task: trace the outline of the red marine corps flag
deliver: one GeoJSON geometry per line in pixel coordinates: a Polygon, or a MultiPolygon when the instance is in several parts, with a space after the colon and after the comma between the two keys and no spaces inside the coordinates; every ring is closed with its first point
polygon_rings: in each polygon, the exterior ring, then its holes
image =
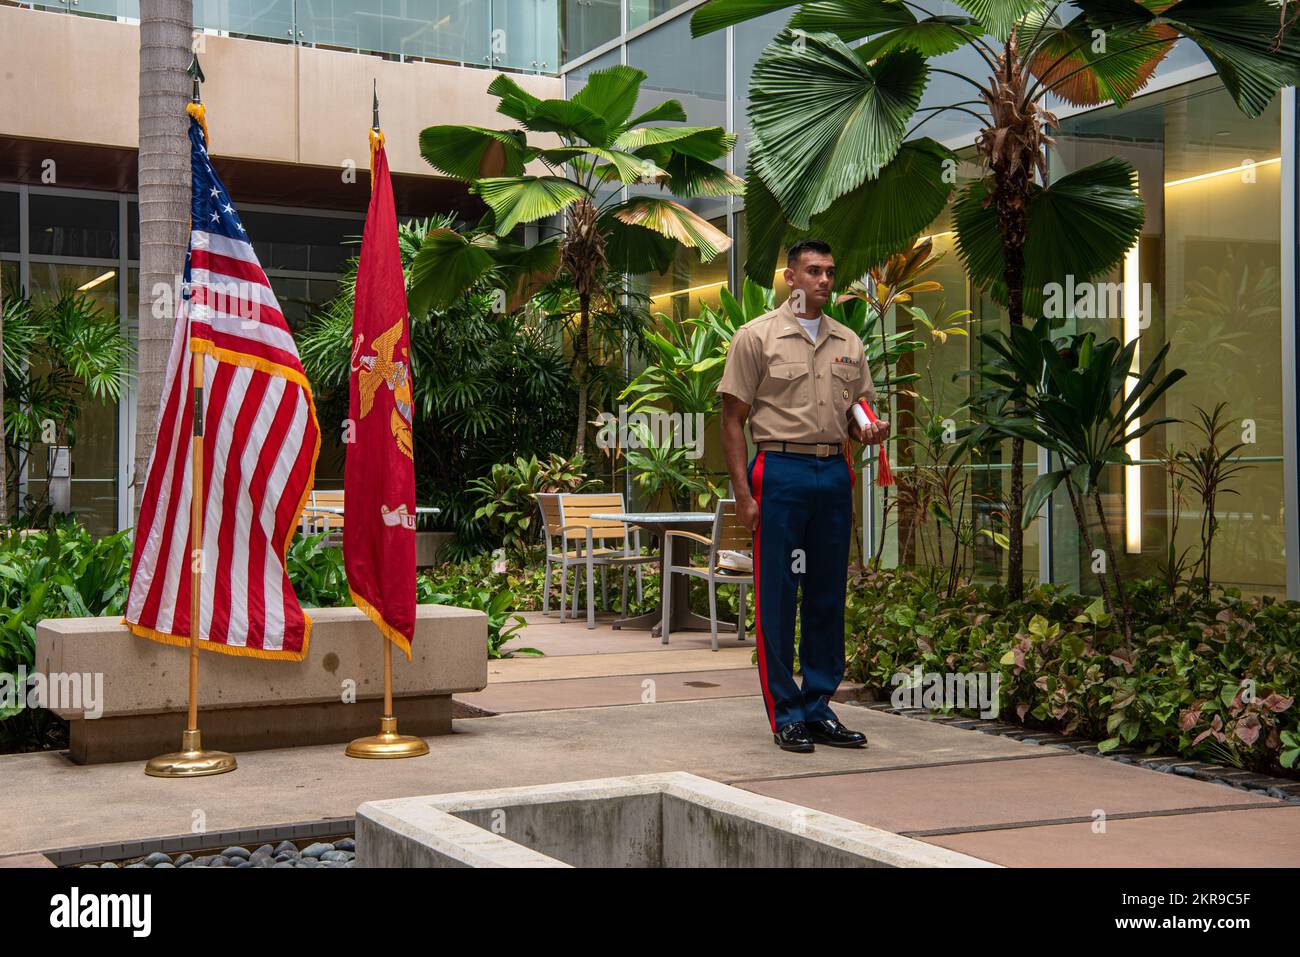
{"type": "Polygon", "coordinates": [[[408,314],[391,182],[381,132],[371,129],[371,194],[356,279],[350,383],[349,430],[345,475],[344,557],[351,597],[385,635],[410,658],[416,611],[415,540],[415,491],[412,438],[412,385],[408,314]]]}

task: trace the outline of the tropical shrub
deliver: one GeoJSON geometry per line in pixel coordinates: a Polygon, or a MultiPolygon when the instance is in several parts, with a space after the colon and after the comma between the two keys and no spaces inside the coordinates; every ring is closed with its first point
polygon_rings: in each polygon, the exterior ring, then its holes
{"type": "Polygon", "coordinates": [[[541,533],[540,518],[536,497],[540,493],[568,493],[581,491],[592,484],[585,473],[586,459],[581,453],[568,460],[555,452],[541,462],[535,455],[492,466],[488,476],[475,479],[470,485],[475,500],[480,503],[473,519],[485,522],[491,535],[512,552],[522,553],[537,542],[541,533]]]}
{"type": "MultiPolygon", "coordinates": [[[[18,481],[32,448],[37,444],[74,446],[77,442],[76,424],[84,402],[117,402],[125,391],[132,352],[131,342],[122,334],[117,315],[106,310],[86,293],[68,285],[61,288],[56,295],[35,301],[5,295],[2,318],[4,391],[4,450],[8,488],[0,491],[16,502],[18,481]]],[[[48,501],[31,497],[18,504],[19,519],[31,525],[44,524],[48,501]]]]}
{"type": "MultiPolygon", "coordinates": [[[[494,293],[485,280],[439,311],[411,313],[415,459],[418,502],[443,509],[432,524],[457,534],[454,548],[469,555],[495,545],[483,523],[473,518],[479,505],[469,488],[474,479],[487,475],[492,466],[525,454],[543,456],[568,448],[568,426],[577,395],[557,329],[550,318],[554,297],[521,312],[494,313],[494,293]]],[[[341,293],[296,336],[304,367],[312,380],[323,432],[340,436],[347,414],[356,259],[341,280],[341,293]]],[[[450,226],[450,217],[401,225],[398,236],[404,268],[409,273],[412,261],[431,233],[450,226]]]]}
{"type": "Polygon", "coordinates": [[[722,197],[742,191],[743,183],[717,164],[733,147],[737,138],[720,127],[665,126],[688,120],[681,103],[671,98],[633,116],[646,73],[626,65],[592,71],[582,88],[565,99],[539,99],[506,75],[498,75],[486,89],[499,100],[497,111],[523,127],[502,131],[462,125],[430,126],[420,134],[421,154],[437,171],[467,183],[491,210],[481,225],[466,235],[443,229],[430,237],[415,260],[410,293],[413,311],[449,304],[475,284],[490,279],[504,291],[508,309],[561,269],[578,298],[573,373],[577,386],[575,452],[584,452],[588,427],[588,368],[592,306],[607,287],[609,273],[666,272],[678,246],[695,249],[706,263],[728,248],[730,238],[677,200],[642,189],[625,198],[623,187],[656,186],[680,199],[702,196],[722,197]],[[525,249],[507,239],[520,225],[540,222],[540,229],[558,232],[525,249]],[[559,144],[529,142],[529,132],[559,139],[559,144]],[[546,176],[527,173],[529,163],[546,166],[546,176]],[[552,216],[563,218],[562,230],[546,224],[552,216]]]}
{"type": "MultiPolygon", "coordinates": [[[[48,617],[76,617],[121,614],[125,607],[131,552],[129,533],[120,533],[96,540],[83,528],[70,521],[42,530],[8,531],[0,541],[0,674],[8,675],[13,684],[24,667],[30,673],[35,664],[35,629],[38,622],[48,617]]],[[[67,726],[45,709],[27,709],[21,700],[11,703],[0,702],[0,751],[26,750],[48,746],[60,746],[67,726]]]]}
{"type": "Polygon", "coordinates": [[[1000,676],[1000,711],[1028,724],[1097,739],[1103,753],[1124,745],[1138,750],[1170,752],[1264,772],[1297,768],[1300,710],[1293,705],[1300,688],[1300,603],[1244,597],[1234,589],[1224,589],[1205,601],[1189,590],[1172,597],[1160,582],[1130,584],[1135,641],[1129,647],[1098,599],[1089,599],[1043,584],[1018,601],[1010,599],[1004,586],[967,584],[945,597],[935,588],[941,571],[867,569],[851,579],[846,621],[848,677],[888,696],[895,685],[894,676],[920,666],[924,673],[988,673],[1000,676]]]}
{"type": "MultiPolygon", "coordinates": [[[[781,247],[797,236],[818,235],[833,245],[844,284],[911,244],[938,217],[957,189],[956,157],[938,142],[917,134],[937,115],[974,117],[980,128],[974,144],[982,175],[963,184],[953,206],[957,244],[971,280],[1005,308],[1012,328],[1041,316],[1044,291],[1048,283],[1093,279],[1115,266],[1139,234],[1145,216],[1131,165],[1115,156],[1048,181],[1047,168],[1054,127],[1053,98],[1076,106],[1123,105],[1142,90],[1178,40],[1200,48],[1241,113],[1257,118],[1281,89],[1300,81],[1300,38],[1293,29],[1280,30],[1279,5],[1271,0],[960,0],[958,12],[933,15],[916,4],[889,0],[795,2],[789,0],[709,0],[691,14],[692,34],[701,35],[778,10],[794,8],[787,26],[762,53],[754,65],[749,94],[749,156],[745,200],[749,275],[767,282],[781,247]],[[948,104],[921,106],[933,74],[962,83],[966,98],[948,104]],[[988,72],[945,69],[943,57],[959,50],[982,61],[988,72]]],[[[1023,595],[1023,437],[1012,439],[1007,580],[1013,598],[1023,595]]]]}

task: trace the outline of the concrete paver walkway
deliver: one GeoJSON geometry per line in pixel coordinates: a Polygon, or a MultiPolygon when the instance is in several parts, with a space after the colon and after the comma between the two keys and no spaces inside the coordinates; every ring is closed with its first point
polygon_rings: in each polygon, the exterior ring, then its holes
{"type": "Polygon", "coordinates": [[[488,689],[457,698],[497,715],[457,721],[455,734],[430,739],[431,755],[410,761],[370,762],[347,759],[340,745],[239,754],[240,770],[225,776],[181,782],[147,778],[140,763],[79,767],[55,753],[0,756],[0,855],[189,834],[200,815],[207,830],[217,831],[349,817],[366,800],[673,770],[683,770],[890,830],[1002,864],[1038,866],[1247,866],[1300,864],[1300,806],[1231,788],[1043,746],[842,704],[836,707],[844,722],[869,734],[870,748],[854,751],[821,748],[813,755],[786,754],[772,744],[747,641],[708,651],[708,634],[688,633],[664,646],[644,632],[613,632],[606,615],[596,630],[531,614],[516,644],[540,647],[548,658],[492,661],[488,689]]]}

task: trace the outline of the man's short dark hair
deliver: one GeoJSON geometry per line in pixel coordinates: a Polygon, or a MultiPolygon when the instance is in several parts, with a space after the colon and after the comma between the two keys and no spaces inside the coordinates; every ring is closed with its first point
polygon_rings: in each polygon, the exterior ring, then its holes
{"type": "Polygon", "coordinates": [[[800,256],[806,252],[811,252],[826,255],[832,255],[832,250],[829,244],[819,239],[811,238],[801,240],[790,247],[787,254],[787,268],[794,268],[800,256]]]}

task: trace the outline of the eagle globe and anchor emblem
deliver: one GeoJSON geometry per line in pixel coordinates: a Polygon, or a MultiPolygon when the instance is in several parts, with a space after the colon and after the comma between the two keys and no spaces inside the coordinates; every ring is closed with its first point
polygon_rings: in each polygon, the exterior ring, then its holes
{"type": "MultiPolygon", "coordinates": [[[[386,384],[394,399],[394,406],[390,414],[390,428],[398,448],[407,457],[413,460],[412,428],[412,412],[413,404],[409,366],[404,348],[401,358],[395,358],[394,353],[402,331],[403,319],[399,321],[375,339],[372,344],[373,354],[362,355],[363,335],[359,334],[355,337],[350,369],[358,375],[360,405],[359,414],[363,420],[374,407],[374,400],[381,384],[386,384]]],[[[417,516],[403,503],[392,509],[385,505],[381,505],[382,521],[387,526],[395,526],[414,531],[417,516]]]]}

